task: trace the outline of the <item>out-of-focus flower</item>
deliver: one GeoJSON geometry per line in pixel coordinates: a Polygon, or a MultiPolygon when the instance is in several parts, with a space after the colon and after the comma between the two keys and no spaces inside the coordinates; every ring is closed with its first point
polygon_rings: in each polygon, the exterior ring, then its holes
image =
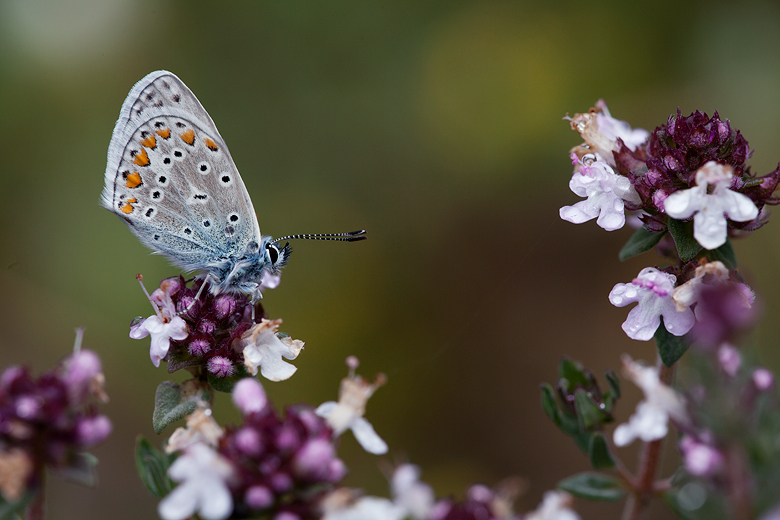
{"type": "Polygon", "coordinates": [[[759,210],[753,201],[747,196],[730,189],[732,179],[734,175],[731,167],[710,160],[695,172],[696,186],[689,189],[679,190],[669,195],[663,203],[663,209],[670,217],[678,219],[687,219],[693,215],[694,223],[694,237],[701,246],[709,250],[716,249],[725,243],[727,238],[727,218],[739,222],[747,222],[753,220],[758,216],[759,210]]]}
{"type": "Polygon", "coordinates": [[[726,343],[720,346],[718,350],[718,362],[725,373],[732,377],[736,376],[738,371],[741,366],[742,362],[741,356],[737,350],[731,345],[726,343]]]}
{"type": "Polygon", "coordinates": [[[168,469],[168,474],[172,480],[181,483],[159,503],[158,512],[162,520],[180,520],[192,517],[195,513],[205,520],[222,520],[230,516],[233,510],[233,502],[228,482],[234,476],[234,469],[228,461],[210,447],[204,444],[197,443],[189,446],[186,450],[168,469]]]}
{"type": "Polygon", "coordinates": [[[372,426],[364,417],[367,401],[377,388],[383,385],[386,381],[385,377],[380,373],[372,384],[354,373],[359,363],[356,357],[351,356],[346,360],[349,367],[349,375],[341,381],[338,402],[330,401],[323,403],[317,408],[316,413],[327,420],[334,430],[336,437],[348,429],[351,429],[356,439],[366,451],[376,454],[386,453],[388,449],[387,444],[377,435],[372,426]]]}
{"type": "Polygon", "coordinates": [[[624,375],[631,380],[643,391],[645,399],[637,405],[635,413],[630,417],[628,422],[620,425],[615,430],[613,436],[614,441],[617,446],[625,446],[637,438],[647,442],[664,438],[668,432],[668,421],[671,419],[680,423],[688,423],[688,416],[683,399],[675,390],[660,381],[658,368],[649,367],[635,361],[627,354],[622,357],[624,375]]]}
{"type": "Polygon", "coordinates": [[[610,166],[615,166],[613,151],[620,149],[616,140],[621,139],[630,150],[634,150],[648,139],[649,133],[643,129],[632,129],[627,122],[615,119],[611,116],[606,104],[603,100],[598,100],[595,108],[591,108],[587,113],[576,114],[570,118],[563,118],[570,120],[571,128],[579,133],[585,142],[571,151],[581,158],[587,154],[597,154],[603,157],[610,166]]]}
{"type": "Polygon", "coordinates": [[[636,208],[640,202],[638,195],[627,178],[615,174],[611,166],[605,162],[601,156],[589,154],[579,159],[572,153],[573,164],[579,165],[569,184],[571,190],[576,194],[587,199],[572,206],[561,207],[559,214],[562,219],[577,224],[585,222],[597,217],[597,225],[610,232],[621,228],[625,225],[625,204],[627,203],[636,208]]]}
{"type": "Polygon", "coordinates": [[[193,413],[188,416],[186,420],[186,428],[182,427],[177,428],[171,435],[165,448],[166,453],[171,453],[184,450],[191,445],[196,444],[204,444],[213,448],[217,446],[220,439],[224,432],[223,430],[213,418],[212,414],[210,409],[201,407],[196,409],[193,413]]]}
{"type": "Polygon", "coordinates": [[[94,352],[81,349],[81,330],[77,338],[75,353],[65,358],[57,368],[41,374],[37,379],[32,377],[26,368],[19,366],[8,367],[0,376],[0,492],[6,500],[13,501],[19,498],[32,486],[36,485],[43,476],[41,471],[48,468],[65,473],[72,469],[82,474],[85,469],[83,450],[104,441],[112,431],[112,424],[107,417],[97,412],[96,403],[107,401],[100,361],[94,352]]]}
{"type": "Polygon", "coordinates": [[[561,491],[547,491],[544,495],[543,500],[537,509],[524,516],[522,520],[580,520],[580,517],[571,507],[573,503],[573,497],[568,493],[561,491]]]}
{"type": "Polygon", "coordinates": [[[296,358],[304,348],[304,342],[300,340],[294,340],[288,336],[277,334],[278,327],[283,321],[279,319],[275,320],[262,319],[260,323],[256,324],[246,331],[236,343],[236,348],[243,353],[245,365],[252,375],[256,375],[259,367],[261,375],[272,381],[286,380],[294,374],[297,369],[294,365],[286,362],[281,358],[292,360],[296,358]]]}
{"type": "Polygon", "coordinates": [[[708,443],[700,441],[686,434],[682,439],[679,444],[683,457],[686,470],[692,475],[703,477],[710,476],[719,470],[723,464],[724,460],[722,453],[708,443]]]}
{"type": "Polygon", "coordinates": [[[681,336],[690,331],[694,324],[695,320],[693,312],[689,309],[678,311],[672,299],[672,293],[676,279],[674,275],[662,272],[655,268],[648,267],[642,270],[630,284],[620,283],[615,285],[609,295],[610,302],[617,307],[623,307],[637,301],[637,306],[630,311],[626,320],[621,326],[629,337],[636,340],[647,341],[653,337],[661,322],[660,318],[663,316],[665,329],[675,336],[681,336]]]}

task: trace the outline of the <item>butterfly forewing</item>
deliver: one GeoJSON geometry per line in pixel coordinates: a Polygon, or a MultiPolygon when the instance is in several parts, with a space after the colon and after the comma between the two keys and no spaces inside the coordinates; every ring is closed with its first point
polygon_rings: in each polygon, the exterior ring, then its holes
{"type": "Polygon", "coordinates": [[[136,236],[148,247],[167,256],[183,269],[200,269],[217,259],[241,255],[250,242],[260,243],[261,238],[251,201],[225,144],[210,117],[191,91],[174,74],[160,71],[148,75],[133,88],[124,103],[111,140],[102,204],[125,220],[136,236]]]}

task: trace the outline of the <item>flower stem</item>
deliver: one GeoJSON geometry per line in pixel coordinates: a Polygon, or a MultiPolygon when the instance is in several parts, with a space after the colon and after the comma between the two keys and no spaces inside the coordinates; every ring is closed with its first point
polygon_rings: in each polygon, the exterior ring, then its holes
{"type": "MultiPolygon", "coordinates": [[[[660,439],[643,444],[639,459],[639,467],[634,482],[634,486],[623,511],[622,520],[639,520],[645,516],[652,497],[656,493],[655,481],[664,439],[660,439]]],[[[664,384],[669,385],[674,377],[675,366],[667,367],[659,359],[659,378],[664,384]]]]}

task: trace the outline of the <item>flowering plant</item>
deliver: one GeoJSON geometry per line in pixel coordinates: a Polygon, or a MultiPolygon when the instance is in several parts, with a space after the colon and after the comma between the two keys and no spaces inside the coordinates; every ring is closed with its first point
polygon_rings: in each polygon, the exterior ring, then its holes
{"type": "Polygon", "coordinates": [[[613,118],[602,100],[592,110],[566,119],[585,141],[570,152],[574,168],[570,189],[587,200],[560,209],[562,219],[578,224],[597,217],[597,224],[610,232],[632,222],[637,229],[619,253],[621,261],[654,248],[666,265],[646,267],[629,283],[617,283],[609,294],[609,301],[618,308],[636,303],[622,326],[628,337],[641,341],[655,340],[659,360],[650,366],[624,355],[622,373],[642,390],[644,397],[628,420],[609,435],[604,428],[611,421],[621,387],[614,373],[606,373],[609,390],[601,392],[593,374],[572,360],[561,361],[558,386],[542,385],[542,405],[548,416],[586,452],[595,470],[564,479],[559,486],[577,496],[595,500],[627,500],[623,519],[643,518],[652,499],[659,496],[682,518],[776,518],[779,505],[773,491],[780,464],[780,451],[770,438],[777,438],[780,415],[772,372],[752,364],[739,348],[756,319],[756,298],[739,271],[731,239],[748,235],[768,222],[767,206],[780,203],[774,193],[780,179],[780,166],[765,176],[755,176],[745,162],[752,154],[744,137],[716,113],[711,117],[699,111],[685,117],[679,111],[650,133],[613,118]],[[678,432],[676,443],[682,457],[682,467],[668,478],[657,478],[660,446],[670,435],[672,425],[678,432]],[[638,469],[634,474],[620,458],[619,448],[638,440],[643,442],[638,469]],[[675,375],[683,355],[689,361],[674,385],[675,375]]]}

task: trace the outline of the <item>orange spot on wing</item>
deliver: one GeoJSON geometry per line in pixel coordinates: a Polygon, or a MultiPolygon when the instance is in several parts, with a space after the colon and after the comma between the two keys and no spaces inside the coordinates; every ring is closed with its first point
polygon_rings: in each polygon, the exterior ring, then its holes
{"type": "Polygon", "coordinates": [[[131,205],[131,203],[135,203],[138,201],[134,198],[130,198],[132,199],[128,199],[126,204],[119,209],[124,213],[127,214],[133,213],[134,209],[131,205]]]}
{"type": "Polygon", "coordinates": [[[156,139],[154,135],[150,134],[147,138],[142,141],[141,142],[142,145],[153,150],[154,149],[156,148],[156,139]]]}
{"type": "Polygon", "coordinates": [[[140,166],[148,166],[150,163],[146,150],[142,149],[140,152],[135,155],[133,162],[140,166]]]}
{"type": "Polygon", "coordinates": [[[170,137],[171,133],[170,129],[166,128],[164,129],[156,130],[156,133],[164,139],[168,139],[170,137]]]}
{"type": "Polygon", "coordinates": [[[204,141],[206,145],[209,149],[213,151],[217,151],[218,149],[216,143],[212,140],[208,138],[205,138],[204,141]]]}
{"type": "Polygon", "coordinates": [[[188,129],[188,130],[181,134],[180,135],[183,141],[189,145],[193,145],[194,143],[195,138],[195,134],[193,130],[192,129],[188,129]]]}
{"type": "Polygon", "coordinates": [[[129,188],[135,188],[143,184],[141,178],[140,174],[138,172],[134,172],[126,176],[126,182],[125,186],[129,188]]]}

